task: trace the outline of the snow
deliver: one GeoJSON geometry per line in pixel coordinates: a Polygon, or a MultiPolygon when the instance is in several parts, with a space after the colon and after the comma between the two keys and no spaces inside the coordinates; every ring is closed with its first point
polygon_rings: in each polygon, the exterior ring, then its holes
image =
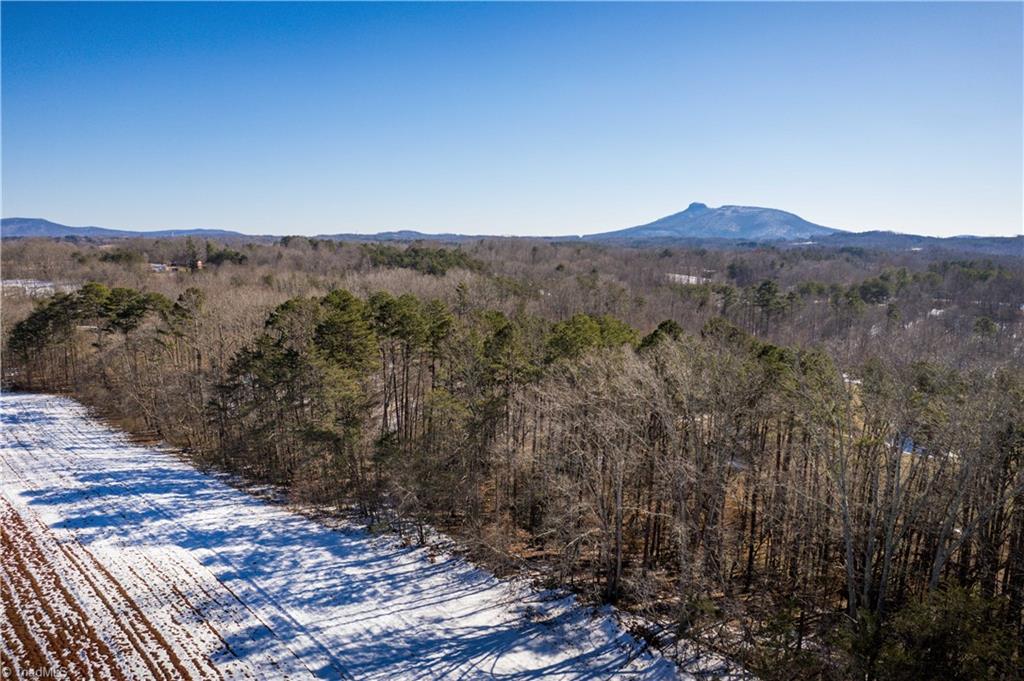
{"type": "Polygon", "coordinates": [[[45,395],[0,394],[0,581],[14,608],[0,614],[0,654],[24,668],[45,664],[69,672],[72,678],[115,678],[115,668],[132,679],[167,675],[186,678],[531,679],[673,679],[681,676],[671,662],[647,652],[604,611],[582,608],[571,597],[536,591],[521,581],[502,581],[456,557],[403,546],[391,537],[372,536],[353,525],[332,528],[249,495],[197,470],[166,451],[132,444],[120,433],[91,418],[85,408],[71,399],[45,395]],[[73,645],[54,644],[64,631],[73,645]]]}

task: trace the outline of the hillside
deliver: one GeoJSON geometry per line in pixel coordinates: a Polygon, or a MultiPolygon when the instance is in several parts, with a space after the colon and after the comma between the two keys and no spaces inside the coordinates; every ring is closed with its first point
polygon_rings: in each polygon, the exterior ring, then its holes
{"type": "Polygon", "coordinates": [[[254,238],[234,231],[217,229],[174,229],[150,231],[146,230],[129,230],[115,229],[93,226],[68,226],[40,218],[11,217],[3,219],[0,223],[0,238],[58,238],[71,237],[108,239],[140,237],[161,238],[193,236],[215,238],[254,238]]]}
{"type": "Polygon", "coordinates": [[[941,238],[928,236],[905,234],[887,231],[870,231],[866,232],[838,232],[817,239],[815,244],[828,247],[851,247],[887,251],[926,250],[939,250],[990,255],[998,255],[1024,257],[1024,236],[1009,237],[977,236],[965,235],[941,238]]]}
{"type": "Polygon", "coordinates": [[[642,652],[639,643],[608,616],[577,606],[572,598],[539,592],[521,583],[500,580],[457,557],[374,536],[351,524],[331,528],[241,492],[162,451],[132,445],[122,434],[96,422],[78,403],[63,397],[21,394],[0,399],[0,462],[5,470],[0,496],[0,523],[4,529],[0,573],[10,590],[12,627],[5,629],[0,654],[23,669],[50,668],[68,673],[68,678],[149,678],[164,669],[166,678],[420,679],[489,677],[570,679],[620,676],[657,681],[680,678],[674,666],[663,658],[642,652]],[[75,631],[76,655],[57,637],[45,631],[75,631]]]}
{"type": "MultiPolygon", "coordinates": [[[[690,649],[717,651],[764,680],[847,677],[862,648],[832,638],[849,624],[849,607],[882,607],[893,621],[955,621],[967,609],[984,615],[966,639],[996,652],[1021,640],[1024,584],[1024,525],[1005,524],[997,534],[954,534],[961,517],[1013,517],[1021,511],[1019,425],[1024,422],[1024,261],[925,252],[823,247],[631,248],[577,241],[488,240],[449,246],[344,243],[296,238],[244,245],[244,258],[224,258],[196,271],[156,272],[142,263],[179,260],[188,247],[183,239],[133,239],[115,243],[30,239],[4,242],[0,327],[7,331],[2,379],[12,390],[59,391],[97,408],[140,437],[164,439],[204,470],[211,467],[277,489],[309,512],[351,511],[357,522],[431,552],[431,528],[448,536],[478,565],[500,575],[530,575],[546,586],[570,587],[588,604],[614,603],[637,636],[674,661],[701,658],[690,649]],[[941,574],[966,575],[962,597],[928,588],[941,574]],[[866,587],[905,593],[879,606],[860,597],[866,587]],[[887,575],[851,569],[895,556],[887,575]],[[889,543],[875,540],[887,523],[899,524],[889,543]],[[987,568],[1000,555],[1007,583],[987,568]],[[807,655],[792,662],[798,639],[807,655]]],[[[344,669],[391,673],[395,634],[379,619],[361,621],[386,630],[371,641],[354,620],[436,591],[451,600],[459,585],[419,581],[448,563],[411,561],[397,601],[389,585],[402,579],[382,565],[380,596],[368,595],[359,614],[336,594],[344,588],[363,589],[362,575],[347,572],[372,546],[342,538],[333,562],[314,549],[331,542],[307,525],[297,530],[241,505],[213,513],[223,496],[151,470],[160,452],[107,454],[104,438],[90,436],[84,445],[63,428],[71,415],[44,405],[28,405],[0,426],[0,434],[27,444],[11,457],[37,450],[74,478],[76,458],[108,460],[117,485],[91,470],[77,532],[153,530],[158,548],[176,538],[124,492],[131,489],[181,520],[189,534],[241,557],[241,569],[309,630],[314,619],[344,669]],[[271,569],[249,570],[263,552],[271,569]]],[[[436,618],[455,659],[480,645],[516,643],[500,618],[492,629],[450,620],[431,605],[413,612],[436,618]]],[[[400,643],[425,666],[420,678],[444,678],[422,643],[435,634],[420,621],[400,643]]],[[[922,647],[884,633],[877,665],[928,658],[922,647]]],[[[158,608],[147,618],[168,642],[184,640],[180,599],[168,598],[172,621],[158,608]]],[[[25,503],[32,512],[68,509],[59,494],[43,493],[25,503]]],[[[89,600],[86,621],[108,627],[102,604],[89,600]]],[[[549,662],[579,679],[588,673],[561,657],[549,662]]],[[[255,588],[242,577],[231,585],[246,604],[255,588]]],[[[148,571],[160,593],[182,587],[148,571]]],[[[523,636],[544,645],[549,639],[531,626],[523,636]]],[[[59,479],[38,487],[78,492],[59,479]]],[[[77,579],[74,569],[57,566],[57,578],[77,579]]],[[[288,657],[267,645],[271,660],[288,657]]]]}

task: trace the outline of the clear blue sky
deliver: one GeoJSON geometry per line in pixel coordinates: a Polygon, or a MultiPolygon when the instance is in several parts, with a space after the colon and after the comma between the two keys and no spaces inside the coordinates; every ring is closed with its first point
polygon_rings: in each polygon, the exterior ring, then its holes
{"type": "Polygon", "coordinates": [[[1022,38],[1023,4],[205,4],[2,3],[2,106],[3,216],[45,217],[66,224],[134,228],[220,227],[255,233],[314,233],[400,229],[500,234],[585,233],[636,225],[682,209],[692,202],[780,207],[827,226],[934,234],[1016,234],[1022,231],[1022,38]]]}

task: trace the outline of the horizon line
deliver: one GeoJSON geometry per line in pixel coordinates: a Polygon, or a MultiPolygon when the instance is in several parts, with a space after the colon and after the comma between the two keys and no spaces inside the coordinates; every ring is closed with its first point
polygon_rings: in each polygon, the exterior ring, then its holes
{"type": "MultiPolygon", "coordinates": [[[[961,233],[944,236],[899,231],[891,228],[879,228],[857,229],[834,227],[814,222],[791,210],[742,204],[722,204],[718,206],[710,206],[701,202],[691,202],[685,209],[632,225],[599,231],[555,234],[527,234],[509,233],[493,234],[452,231],[426,231],[413,227],[379,228],[375,230],[356,228],[333,232],[319,232],[315,234],[255,232],[243,227],[112,227],[95,224],[83,224],[73,225],[55,221],[45,217],[11,216],[1,216],[0,220],[41,220],[64,227],[78,229],[102,229],[125,232],[139,232],[210,231],[233,232],[242,236],[263,237],[301,236],[309,238],[344,235],[371,236],[390,233],[413,232],[427,237],[456,236],[469,238],[576,239],[645,226],[671,216],[684,212],[694,205],[702,205],[712,210],[729,207],[751,208],[784,212],[814,225],[842,233],[853,234],[877,233],[940,239],[967,238],[1001,238],[1012,239],[1024,236],[1024,230],[1017,234],[987,233],[961,233]]],[[[698,240],[701,237],[681,237],[698,240]]],[[[712,239],[722,237],[706,237],[712,239]]]]}
{"type": "MultiPolygon", "coordinates": [[[[549,234],[485,233],[475,233],[451,231],[430,232],[412,228],[379,229],[375,231],[362,231],[355,229],[343,231],[307,234],[295,232],[255,232],[241,227],[175,227],[133,228],[109,227],[98,225],[69,225],[40,217],[6,216],[1,220],[43,220],[62,227],[77,229],[101,229],[129,234],[138,238],[147,238],[151,234],[171,232],[226,232],[233,236],[260,238],[300,237],[313,239],[318,238],[346,236],[371,237],[386,234],[408,232],[425,238],[451,236],[472,239],[523,239],[527,240],[580,239],[622,230],[610,230],[599,232],[549,234]]],[[[842,234],[883,234],[941,240],[965,238],[1012,239],[1024,238],[1024,234],[962,233],[947,235],[924,234],[887,229],[871,229],[859,230],[831,228],[842,234]]],[[[788,242],[794,240],[784,239],[765,241],[744,238],[684,236],[680,237],[657,237],[648,240],[668,241],[674,238],[681,241],[694,241],[702,239],[721,241],[750,241],[758,243],[788,242]]],[[[10,238],[60,238],[56,237],[39,236],[35,237],[5,237],[10,238]]],[[[811,238],[807,243],[817,243],[811,238]]],[[[165,234],[169,239],[174,236],[165,234]]]]}

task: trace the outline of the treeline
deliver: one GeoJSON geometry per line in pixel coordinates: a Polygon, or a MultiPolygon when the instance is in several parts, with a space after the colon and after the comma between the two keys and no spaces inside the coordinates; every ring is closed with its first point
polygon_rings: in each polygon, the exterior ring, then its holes
{"type": "MultiPolygon", "coordinates": [[[[198,462],[287,487],[302,502],[357,509],[374,528],[389,528],[418,543],[431,525],[453,532],[482,560],[499,570],[527,566],[552,585],[568,585],[594,599],[641,611],[667,628],[645,632],[656,646],[691,640],[730,656],[764,678],[1019,679],[1024,635],[1024,375],[1019,362],[980,362],[964,367],[891,353],[842,364],[822,347],[771,342],[790,298],[806,294],[762,282],[749,285],[750,308],[722,310],[720,300],[696,329],[667,319],[646,335],[608,311],[578,311],[555,318],[530,312],[531,286],[510,289],[517,304],[500,309],[484,304],[462,280],[447,295],[434,297],[378,291],[356,296],[343,287],[274,304],[256,332],[227,343],[215,292],[192,286],[173,296],[92,284],[40,304],[9,331],[5,377],[20,388],[69,390],[189,449],[198,462]]],[[[896,272],[842,287],[839,299],[906,295],[916,283],[896,272]]],[[[956,263],[936,277],[966,276],[956,263]]]]}
{"type": "Polygon", "coordinates": [[[467,255],[464,251],[457,249],[435,248],[417,246],[399,247],[383,244],[365,244],[361,247],[373,266],[411,269],[426,274],[441,276],[453,269],[462,269],[472,271],[481,271],[484,267],[483,263],[467,255]]]}
{"type": "Polygon", "coordinates": [[[853,365],[906,348],[902,362],[925,358],[962,369],[1021,352],[1013,336],[1020,323],[1024,292],[1024,269],[1019,258],[957,260],[944,253],[917,252],[889,253],[850,249],[741,249],[735,250],[611,248],[579,243],[535,242],[519,239],[469,241],[458,245],[349,243],[303,237],[285,237],[274,243],[170,239],[128,239],[109,244],[78,244],[38,240],[20,240],[4,243],[4,276],[76,282],[95,281],[176,295],[189,286],[257,290],[276,303],[289,297],[324,293],[334,287],[346,288],[364,297],[382,288],[453,300],[457,283],[469,285],[474,304],[512,314],[520,312],[559,321],[578,313],[615,316],[637,329],[649,330],[668,317],[692,334],[717,315],[780,345],[822,345],[842,366],[853,365]],[[201,258],[206,266],[199,282],[191,272],[152,273],[145,262],[193,263],[201,258]]]}

